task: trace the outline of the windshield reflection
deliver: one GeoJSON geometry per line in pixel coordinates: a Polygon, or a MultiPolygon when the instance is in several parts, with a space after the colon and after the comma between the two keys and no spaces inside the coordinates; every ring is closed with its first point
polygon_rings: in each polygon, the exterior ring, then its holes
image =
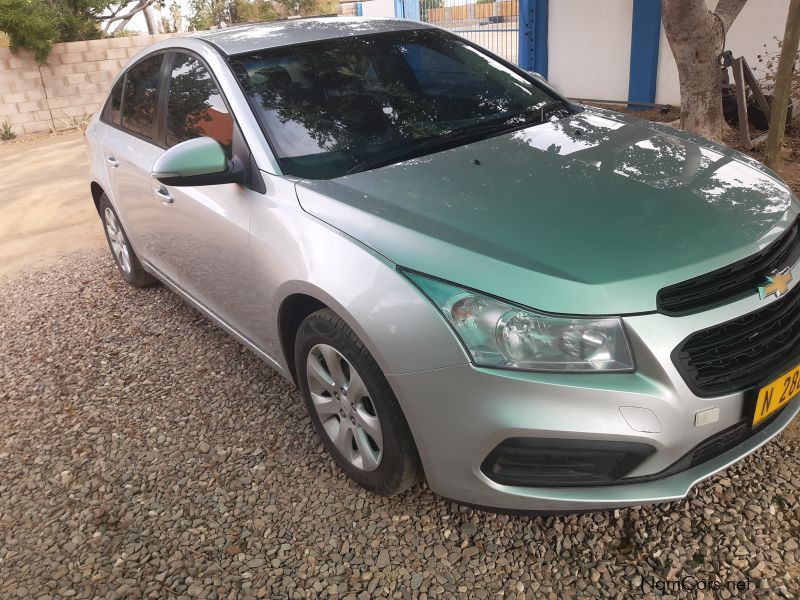
{"type": "Polygon", "coordinates": [[[329,178],[344,175],[356,165],[377,163],[387,154],[402,156],[404,147],[420,153],[419,141],[430,140],[433,145],[440,136],[469,130],[490,123],[518,117],[558,99],[533,81],[469,45],[460,38],[437,30],[413,30],[363,36],[353,36],[289,47],[281,47],[231,58],[232,67],[269,135],[284,172],[306,178],[329,178]]]}

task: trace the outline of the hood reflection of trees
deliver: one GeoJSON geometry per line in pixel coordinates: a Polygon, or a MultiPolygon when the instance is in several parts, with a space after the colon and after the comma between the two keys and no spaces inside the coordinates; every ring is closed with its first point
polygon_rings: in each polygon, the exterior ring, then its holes
{"type": "Polygon", "coordinates": [[[686,139],[678,132],[674,135],[659,129],[655,130],[645,123],[640,124],[586,113],[551,123],[547,129],[521,131],[513,135],[516,139],[542,151],[555,153],[594,167],[599,171],[624,176],[654,188],[684,188],[717,210],[745,210],[756,219],[761,218],[766,224],[774,222],[771,214],[787,210],[790,199],[789,191],[748,159],[738,157],[734,151],[713,144],[703,145],[690,139],[686,139]]]}

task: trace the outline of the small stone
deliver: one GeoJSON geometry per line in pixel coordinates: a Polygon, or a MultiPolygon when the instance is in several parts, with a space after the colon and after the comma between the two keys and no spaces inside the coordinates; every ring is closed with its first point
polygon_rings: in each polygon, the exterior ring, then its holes
{"type": "Polygon", "coordinates": [[[376,560],[376,566],[379,568],[384,568],[390,564],[390,558],[388,550],[382,549],[379,554],[376,560]]]}
{"type": "Polygon", "coordinates": [[[423,581],[422,575],[416,572],[411,574],[411,588],[415,590],[419,589],[423,581]]]}

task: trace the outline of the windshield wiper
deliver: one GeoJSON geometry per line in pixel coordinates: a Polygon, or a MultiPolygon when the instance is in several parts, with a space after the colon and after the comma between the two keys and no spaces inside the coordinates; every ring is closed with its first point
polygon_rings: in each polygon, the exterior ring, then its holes
{"type": "Polygon", "coordinates": [[[558,100],[543,104],[538,108],[539,116],[539,122],[543,122],[547,117],[554,109],[561,108],[565,109],[569,112],[568,108],[564,100],[558,100]]]}
{"type": "Polygon", "coordinates": [[[396,150],[384,153],[374,160],[362,160],[351,167],[344,175],[350,175],[368,169],[384,166],[430,153],[437,150],[442,150],[457,146],[467,138],[471,139],[490,130],[498,130],[499,124],[494,123],[468,127],[436,136],[427,137],[396,150]]]}
{"type": "Polygon", "coordinates": [[[385,153],[375,160],[362,160],[354,165],[343,174],[350,175],[369,169],[387,165],[431,153],[434,151],[447,149],[461,145],[469,141],[477,141],[489,134],[522,128],[534,124],[544,122],[545,118],[553,109],[561,107],[568,108],[564,100],[558,100],[516,112],[488,122],[478,123],[442,134],[437,136],[427,137],[391,152],[385,153]]]}

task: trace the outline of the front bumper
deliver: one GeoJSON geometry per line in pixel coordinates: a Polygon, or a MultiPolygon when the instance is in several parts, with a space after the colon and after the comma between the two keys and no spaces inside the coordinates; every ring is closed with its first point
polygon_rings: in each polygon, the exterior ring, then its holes
{"type": "Polygon", "coordinates": [[[678,430],[647,433],[633,431],[617,408],[636,400],[654,399],[641,393],[555,386],[507,377],[503,374],[493,377],[470,366],[465,365],[409,375],[390,375],[390,382],[404,399],[415,398],[419,401],[402,402],[414,432],[430,489],[443,496],[470,505],[516,511],[583,511],[673,501],[684,497],[694,485],[731,465],[756,450],[781,432],[800,411],[800,401],[794,400],[773,420],[744,441],[710,460],[673,475],[636,483],[624,483],[624,479],[612,485],[583,487],[526,487],[501,485],[491,480],[480,468],[482,462],[495,446],[509,437],[543,437],[646,442],[657,448],[656,453],[631,475],[645,475],[645,469],[655,473],[666,469],[695,445],[678,441],[689,425],[678,430]]]}
{"type": "Polygon", "coordinates": [[[765,425],[749,433],[749,437],[697,464],[681,463],[692,450],[746,420],[749,429],[752,390],[709,399],[693,395],[671,361],[671,352],[688,334],[760,307],[751,298],[714,310],[679,318],[656,314],[641,315],[624,319],[637,361],[637,372],[625,374],[578,374],[534,373],[480,368],[467,364],[414,373],[387,375],[412,429],[431,490],[443,496],[470,505],[513,511],[582,511],[671,501],[682,498],[698,483],[751,453],[781,432],[800,410],[800,398],[794,400],[765,425]],[[564,487],[503,485],[491,479],[481,467],[494,448],[509,438],[553,439],[650,445],[655,451],[614,484],[564,487]],[[697,413],[716,415],[710,422],[697,425],[697,413]]]}

